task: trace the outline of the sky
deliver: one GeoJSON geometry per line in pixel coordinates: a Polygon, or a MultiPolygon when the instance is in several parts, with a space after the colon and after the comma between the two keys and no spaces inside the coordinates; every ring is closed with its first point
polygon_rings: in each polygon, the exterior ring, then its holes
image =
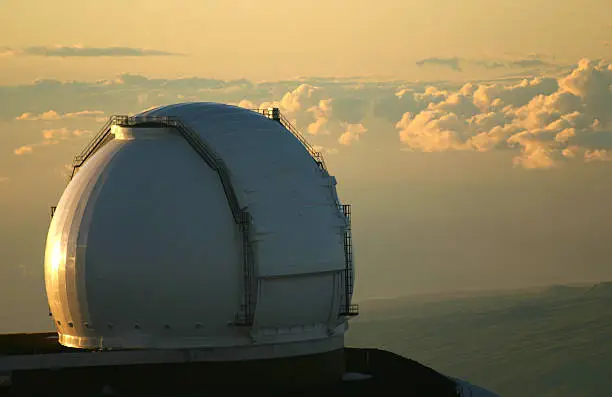
{"type": "Polygon", "coordinates": [[[216,101],[245,107],[278,106],[325,155],[329,168],[338,179],[341,199],[352,204],[358,299],[463,290],[510,288],[570,282],[593,282],[612,278],[609,216],[612,187],[612,2],[605,0],[498,0],[434,0],[236,1],[68,1],[1,0],[0,5],[0,298],[0,323],[15,331],[48,327],[42,263],[50,206],[56,204],[64,188],[71,161],[111,114],[132,114],[153,106],[188,101],[216,101]]]}

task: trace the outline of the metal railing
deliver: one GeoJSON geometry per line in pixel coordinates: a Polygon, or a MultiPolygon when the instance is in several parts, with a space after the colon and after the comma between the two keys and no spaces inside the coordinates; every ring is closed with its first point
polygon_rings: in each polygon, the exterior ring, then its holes
{"type": "Polygon", "coordinates": [[[340,316],[353,317],[359,315],[359,305],[357,304],[350,304],[342,306],[339,314],[340,316]]]}
{"type": "Polygon", "coordinates": [[[326,165],[322,153],[316,150],[304,137],[293,124],[293,123],[282,114],[278,108],[259,108],[255,109],[249,109],[261,114],[273,120],[280,122],[291,134],[295,136],[298,140],[305,148],[318,165],[323,171],[327,171],[326,165]]]}
{"type": "Polygon", "coordinates": [[[111,126],[115,123],[116,116],[111,116],[99,131],[97,135],[92,139],[79,155],[76,156],[73,162],[73,167],[80,167],[95,151],[103,142],[106,137],[110,131],[111,126]]]}

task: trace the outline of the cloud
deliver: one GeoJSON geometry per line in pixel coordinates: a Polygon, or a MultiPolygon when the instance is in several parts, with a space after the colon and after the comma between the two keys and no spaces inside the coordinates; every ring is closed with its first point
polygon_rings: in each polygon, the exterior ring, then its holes
{"type": "Polygon", "coordinates": [[[34,114],[29,112],[23,113],[20,116],[16,117],[16,120],[21,121],[40,121],[38,120],[51,121],[65,119],[70,119],[83,117],[84,118],[91,117],[89,118],[94,118],[98,121],[104,120],[104,112],[97,110],[86,110],[75,112],[60,114],[54,110],[50,110],[39,114],[34,114]]]}
{"type": "Polygon", "coordinates": [[[32,146],[28,145],[25,145],[15,149],[14,152],[15,155],[20,155],[32,153],[33,149],[32,146]]]}
{"type": "Polygon", "coordinates": [[[453,113],[449,113],[439,110],[428,110],[419,113],[414,116],[410,113],[405,113],[401,120],[396,124],[396,128],[400,130],[400,140],[412,149],[415,149],[426,152],[442,151],[452,149],[463,149],[467,148],[465,140],[461,138],[467,128],[467,122],[453,113]]]}
{"type": "Polygon", "coordinates": [[[38,120],[58,120],[60,119],[60,115],[56,112],[52,110],[45,112],[38,115],[35,115],[31,113],[27,112],[22,114],[15,119],[17,120],[31,120],[29,121],[38,120]]]}
{"type": "Polygon", "coordinates": [[[357,124],[362,121],[370,106],[367,101],[359,97],[354,97],[344,96],[346,97],[334,98],[332,103],[334,116],[340,121],[352,124],[357,124]]]}
{"type": "Polygon", "coordinates": [[[344,133],[338,138],[338,142],[344,145],[349,145],[354,142],[359,140],[361,135],[365,133],[368,130],[361,124],[347,124],[344,133]]]}
{"type": "MultiPolygon", "coordinates": [[[[223,80],[194,77],[175,79],[153,79],[142,75],[124,74],[111,79],[93,82],[45,80],[18,86],[0,86],[0,119],[11,122],[75,120],[70,129],[54,128],[44,130],[40,142],[16,149],[20,154],[29,153],[39,146],[56,144],[68,139],[75,139],[89,129],[97,129],[93,122],[101,123],[109,114],[132,114],[146,108],[187,101],[210,101],[228,103],[251,109],[272,106],[279,108],[313,144],[334,151],[339,150],[348,151],[358,142],[362,147],[373,148],[377,145],[394,145],[408,151],[436,152],[454,150],[484,152],[500,149],[515,154],[514,165],[527,168],[550,168],[573,162],[609,161],[612,143],[612,65],[605,62],[584,59],[562,74],[555,70],[553,74],[518,78],[506,77],[502,79],[465,82],[441,81],[421,82],[326,78],[255,82],[244,80],[223,80]],[[73,130],[76,120],[82,130],[73,130]]],[[[541,55],[533,54],[515,60],[543,59],[541,55]]]]}
{"type": "Polygon", "coordinates": [[[50,141],[65,140],[71,137],[79,137],[86,134],[91,133],[88,131],[77,129],[73,130],[69,130],[63,126],[63,128],[53,129],[44,129],[42,134],[45,141],[50,141]]]}
{"type": "Polygon", "coordinates": [[[416,65],[420,67],[429,66],[434,66],[445,67],[458,72],[462,71],[467,67],[478,67],[491,70],[498,69],[528,69],[550,67],[557,66],[555,63],[545,60],[544,57],[537,54],[532,54],[524,58],[506,59],[472,59],[455,57],[443,58],[435,57],[427,58],[416,61],[416,65]]]}
{"type": "Polygon", "coordinates": [[[314,118],[314,122],[310,123],[306,128],[308,133],[312,135],[315,135],[323,133],[330,133],[326,128],[329,121],[333,116],[333,108],[332,99],[323,99],[325,100],[320,100],[318,104],[308,109],[308,111],[314,118]]]}
{"type": "Polygon", "coordinates": [[[314,145],[313,148],[316,152],[322,153],[326,155],[334,155],[339,153],[339,150],[336,148],[325,147],[318,145],[314,145]]]}
{"type": "Polygon", "coordinates": [[[78,129],[72,130],[62,127],[63,128],[51,129],[44,129],[42,132],[42,141],[35,143],[22,146],[13,151],[15,155],[29,154],[33,152],[35,147],[59,144],[62,141],[75,137],[80,137],[87,134],[90,134],[90,131],[78,129]]]}
{"type": "Polygon", "coordinates": [[[369,101],[358,96],[364,88],[363,84],[357,85],[353,84],[337,92],[329,88],[304,83],[283,94],[280,101],[266,101],[256,105],[249,101],[241,101],[242,104],[261,108],[270,107],[277,107],[301,130],[315,136],[331,135],[343,137],[338,141],[344,144],[349,144],[360,137],[367,129],[361,122],[370,110],[371,105],[369,101]]]}
{"type": "Polygon", "coordinates": [[[70,132],[65,128],[60,128],[58,129],[47,129],[43,130],[43,137],[45,140],[60,139],[66,139],[66,137],[70,135],[70,132]]]}
{"type": "Polygon", "coordinates": [[[257,108],[257,105],[256,105],[252,102],[249,100],[244,99],[236,103],[232,103],[232,105],[233,105],[245,108],[246,109],[253,109],[257,108]]]}
{"type": "Polygon", "coordinates": [[[305,111],[316,105],[324,96],[324,91],[319,87],[308,84],[302,84],[294,90],[286,93],[281,99],[279,104],[286,112],[295,113],[305,109],[305,111]]]}
{"type": "Polygon", "coordinates": [[[461,71],[460,63],[461,59],[457,57],[447,58],[443,58],[431,57],[433,58],[428,58],[416,61],[416,66],[427,66],[429,65],[446,67],[456,71],[461,71]]]}
{"type": "MultiPolygon", "coordinates": [[[[399,121],[405,112],[418,112],[426,108],[429,104],[428,100],[422,94],[417,92],[414,88],[403,88],[393,92],[387,93],[374,100],[373,107],[373,115],[392,123],[399,121]]],[[[431,86],[426,89],[437,91],[439,90],[431,86]]]]}
{"type": "Polygon", "coordinates": [[[310,84],[305,83],[299,85],[294,89],[284,93],[279,101],[265,101],[260,103],[256,108],[278,107],[283,114],[291,121],[295,124],[298,129],[306,131],[313,135],[330,133],[326,130],[329,119],[332,117],[333,109],[332,100],[324,88],[310,84]]]}
{"type": "Polygon", "coordinates": [[[567,75],[556,78],[540,78],[526,79],[517,84],[495,84],[465,85],[457,91],[443,91],[428,88],[423,94],[414,94],[415,98],[429,97],[427,108],[416,112],[406,112],[396,126],[401,141],[408,149],[424,151],[468,150],[485,151],[496,149],[516,150],[520,153],[514,158],[514,164],[526,168],[552,168],[571,160],[596,161],[610,161],[612,157],[612,96],[612,64],[601,61],[596,62],[584,59],[567,75]]]}
{"type": "Polygon", "coordinates": [[[157,56],[177,56],[182,54],[158,50],[128,47],[87,47],[79,45],[68,46],[59,45],[50,47],[40,46],[27,47],[20,49],[4,48],[0,49],[0,56],[34,56],[57,57],[134,57],[157,56]]]}
{"type": "Polygon", "coordinates": [[[14,56],[18,54],[18,51],[13,50],[9,48],[4,47],[0,47],[0,58],[6,57],[10,57],[14,56]]]}
{"type": "Polygon", "coordinates": [[[72,113],[76,110],[103,111],[105,115],[133,113],[149,107],[179,102],[197,101],[236,102],[246,98],[257,103],[275,99],[276,92],[286,92],[287,83],[262,84],[256,85],[244,80],[221,80],[195,77],[172,79],[155,79],[133,74],[123,74],[111,79],[91,82],[85,81],[63,81],[48,79],[41,79],[29,84],[0,86],[0,121],[14,119],[26,112],[36,116],[51,109],[60,115],[72,113]]]}
{"type": "Polygon", "coordinates": [[[528,58],[526,59],[522,59],[505,61],[495,60],[492,61],[482,60],[475,61],[474,63],[487,69],[512,68],[531,68],[552,66],[555,64],[539,59],[532,59],[528,58]]]}
{"type": "Polygon", "coordinates": [[[589,162],[592,161],[605,161],[609,162],[612,161],[612,150],[587,150],[584,155],[585,160],[589,162]]]}
{"type": "Polygon", "coordinates": [[[558,87],[558,81],[554,78],[535,78],[531,79],[523,79],[520,83],[504,85],[499,83],[489,84],[481,84],[475,89],[473,93],[474,102],[480,109],[485,110],[499,109],[505,106],[521,106],[526,104],[538,95],[549,95],[557,91],[558,87]]]}

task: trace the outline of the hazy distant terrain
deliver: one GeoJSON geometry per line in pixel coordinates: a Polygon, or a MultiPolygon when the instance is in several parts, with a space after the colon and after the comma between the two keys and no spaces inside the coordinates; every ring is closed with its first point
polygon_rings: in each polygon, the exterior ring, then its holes
{"type": "Polygon", "coordinates": [[[594,286],[564,286],[509,292],[469,294],[440,296],[421,296],[361,302],[361,315],[353,321],[346,341],[349,346],[382,347],[419,361],[447,375],[462,378],[496,392],[503,397],[523,396],[548,397],[599,397],[610,394],[612,387],[612,283],[604,283],[594,286]]]}

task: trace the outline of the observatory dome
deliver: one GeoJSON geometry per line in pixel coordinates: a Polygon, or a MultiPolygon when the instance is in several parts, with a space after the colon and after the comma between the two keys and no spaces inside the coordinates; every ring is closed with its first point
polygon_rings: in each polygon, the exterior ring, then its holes
{"type": "Polygon", "coordinates": [[[131,117],[113,116],[75,161],[73,176],[56,207],[48,233],[45,256],[45,281],[50,310],[63,345],[91,349],[154,348],[211,348],[235,358],[284,356],[328,351],[342,347],[351,305],[353,276],[349,213],[337,198],[335,178],[329,174],[321,157],[310,147],[275,108],[256,111],[214,103],[188,103],[160,107],[131,117]]]}

